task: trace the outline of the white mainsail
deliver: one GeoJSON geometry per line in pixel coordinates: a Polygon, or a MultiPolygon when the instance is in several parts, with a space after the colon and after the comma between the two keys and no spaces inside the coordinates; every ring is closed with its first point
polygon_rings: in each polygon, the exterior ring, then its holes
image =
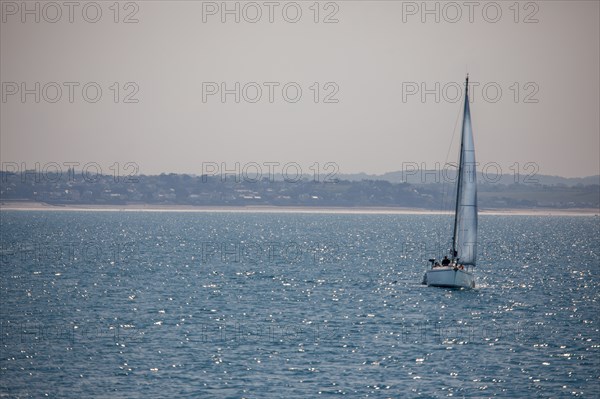
{"type": "Polygon", "coordinates": [[[453,254],[454,258],[459,258],[460,263],[467,265],[475,265],[477,252],[477,201],[476,172],[475,151],[471,121],[468,92],[468,75],[465,86],[465,98],[464,109],[458,177],[456,208],[453,241],[453,254]]]}

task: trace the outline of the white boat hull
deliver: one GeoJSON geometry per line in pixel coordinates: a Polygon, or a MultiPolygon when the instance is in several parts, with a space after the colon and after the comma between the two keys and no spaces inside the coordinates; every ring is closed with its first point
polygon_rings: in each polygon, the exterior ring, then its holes
{"type": "Polygon", "coordinates": [[[433,268],[427,271],[424,278],[424,283],[429,286],[453,288],[475,288],[475,278],[471,272],[452,267],[439,267],[437,268],[433,268]]]}

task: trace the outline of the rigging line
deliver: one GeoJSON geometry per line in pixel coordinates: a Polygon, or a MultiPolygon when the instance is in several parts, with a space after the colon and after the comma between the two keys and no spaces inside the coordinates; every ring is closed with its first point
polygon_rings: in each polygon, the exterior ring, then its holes
{"type": "Polygon", "coordinates": [[[452,137],[448,149],[445,160],[444,165],[448,160],[452,144],[453,143],[460,116],[462,109],[462,107],[459,107],[458,112],[456,118],[455,124],[452,137]]]}
{"type": "MultiPolygon", "coordinates": [[[[442,176],[443,180],[442,185],[442,195],[441,204],[440,208],[442,212],[440,212],[440,219],[437,224],[438,226],[437,232],[438,238],[438,249],[440,246],[440,238],[442,234],[442,226],[444,219],[445,215],[443,213],[448,195],[449,185],[445,180],[443,173],[442,176]]],[[[457,128],[459,121],[460,115],[463,107],[458,107],[458,110],[452,135],[442,169],[446,168],[449,156],[456,133],[457,128]]]]}

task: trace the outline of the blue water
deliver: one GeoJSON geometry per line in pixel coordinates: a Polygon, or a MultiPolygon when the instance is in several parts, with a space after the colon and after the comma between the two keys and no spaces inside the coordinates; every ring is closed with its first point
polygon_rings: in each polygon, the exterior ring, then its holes
{"type": "Polygon", "coordinates": [[[447,237],[447,216],[426,215],[96,212],[38,212],[1,211],[0,278],[0,397],[212,397],[216,398],[369,397],[598,397],[600,393],[600,234],[598,217],[481,216],[476,290],[466,291],[430,288],[419,285],[428,257],[443,255],[447,237]]]}

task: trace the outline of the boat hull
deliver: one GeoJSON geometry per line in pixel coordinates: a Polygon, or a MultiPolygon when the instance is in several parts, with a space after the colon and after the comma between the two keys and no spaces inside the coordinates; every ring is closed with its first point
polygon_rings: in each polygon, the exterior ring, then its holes
{"type": "Polygon", "coordinates": [[[461,269],[450,267],[445,267],[441,268],[434,268],[427,271],[423,282],[429,286],[452,288],[475,288],[475,279],[472,273],[461,269]]]}

